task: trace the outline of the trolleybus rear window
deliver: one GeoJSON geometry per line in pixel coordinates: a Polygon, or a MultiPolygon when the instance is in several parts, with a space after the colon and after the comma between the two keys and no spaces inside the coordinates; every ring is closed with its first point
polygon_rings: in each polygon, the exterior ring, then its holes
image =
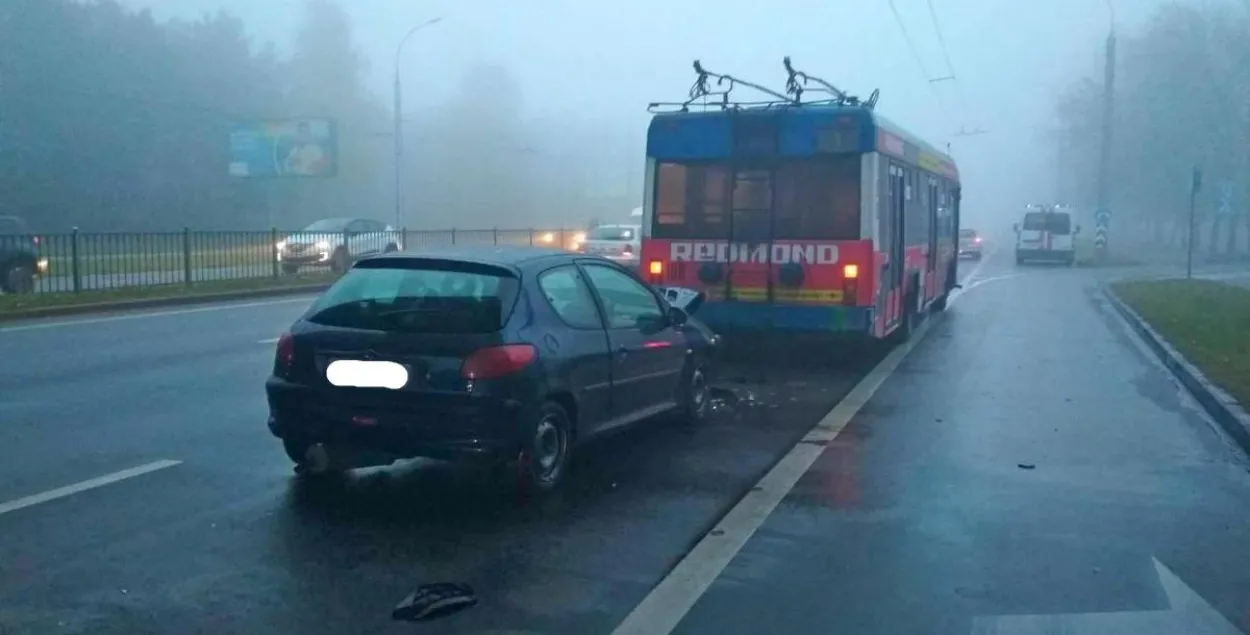
{"type": "MultiPolygon", "coordinates": [[[[660,239],[702,238],[729,238],[732,225],[742,222],[749,215],[730,213],[765,208],[772,223],[771,236],[777,239],[804,240],[854,240],[860,238],[860,155],[840,156],[787,160],[768,168],[740,169],[734,174],[725,163],[682,163],[666,162],[658,164],[655,182],[655,210],[651,236],[660,239]]],[[[731,231],[739,235],[744,228],[736,228],[731,231]]],[[[760,229],[752,227],[750,231],[754,235],[760,229]]]]}

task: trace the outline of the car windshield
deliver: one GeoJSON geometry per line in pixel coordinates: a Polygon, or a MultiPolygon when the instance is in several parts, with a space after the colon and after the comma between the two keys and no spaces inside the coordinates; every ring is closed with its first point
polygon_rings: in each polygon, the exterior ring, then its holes
{"type": "Polygon", "coordinates": [[[343,218],[333,218],[320,220],[309,225],[300,230],[302,232],[328,232],[343,231],[352,220],[343,218]]]}
{"type": "Polygon", "coordinates": [[[396,332],[449,334],[491,333],[500,330],[506,321],[518,294],[519,281],[504,269],[467,263],[413,259],[375,259],[360,263],[340,279],[315,302],[306,315],[308,321],[322,325],[396,332]]]}
{"type": "Polygon", "coordinates": [[[638,228],[631,226],[602,226],[591,229],[587,234],[587,239],[591,240],[610,241],[632,241],[637,239],[638,235],[638,228]]]}

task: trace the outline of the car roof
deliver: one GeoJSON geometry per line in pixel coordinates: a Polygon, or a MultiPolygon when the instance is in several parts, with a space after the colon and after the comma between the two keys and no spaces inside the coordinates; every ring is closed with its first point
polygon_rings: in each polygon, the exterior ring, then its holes
{"type": "Polygon", "coordinates": [[[370,259],[428,259],[457,261],[514,268],[521,268],[537,261],[551,259],[572,261],[586,255],[572,253],[556,248],[498,245],[457,245],[455,246],[423,247],[409,251],[400,251],[374,257],[370,259]]]}

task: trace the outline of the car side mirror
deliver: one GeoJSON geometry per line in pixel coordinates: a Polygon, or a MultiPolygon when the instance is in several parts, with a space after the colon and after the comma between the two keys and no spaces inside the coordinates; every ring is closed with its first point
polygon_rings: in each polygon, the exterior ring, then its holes
{"type": "Polygon", "coordinates": [[[668,318],[671,325],[680,327],[686,324],[689,317],[685,311],[676,307],[669,307],[668,314],[668,318]]]}
{"type": "Polygon", "coordinates": [[[1080,234],[1081,232],[1081,227],[1079,224],[1075,226],[1074,230],[1074,234],[1080,234]]]}

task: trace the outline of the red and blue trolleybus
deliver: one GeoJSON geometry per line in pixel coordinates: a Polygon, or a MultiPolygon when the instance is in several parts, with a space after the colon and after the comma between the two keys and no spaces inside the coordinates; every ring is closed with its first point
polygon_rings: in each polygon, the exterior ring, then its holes
{"type": "Polygon", "coordinates": [[[788,61],[793,99],[751,84],[747,85],[785,99],[757,104],[730,104],[726,96],[737,79],[708,73],[695,63],[702,85],[710,75],[731,86],[720,94],[727,99],[713,107],[695,111],[688,100],[677,111],[655,113],[646,136],[647,165],[640,267],[653,285],[694,288],[707,294],[698,317],[716,330],[827,333],[882,339],[897,333],[906,336],[926,312],[943,309],[956,281],[960,188],[959,173],[952,158],[874,112],[876,94],[864,103],[819,80],[835,97],[821,102],[803,102],[788,61]]]}

